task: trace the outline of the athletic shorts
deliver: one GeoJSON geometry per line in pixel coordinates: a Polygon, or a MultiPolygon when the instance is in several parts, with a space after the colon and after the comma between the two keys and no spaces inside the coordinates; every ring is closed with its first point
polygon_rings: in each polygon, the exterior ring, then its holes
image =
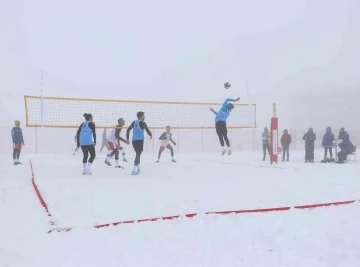
{"type": "Polygon", "coordinates": [[[218,135],[223,134],[228,132],[227,129],[226,122],[224,121],[217,121],[215,127],[216,125],[216,131],[218,135]]]}
{"type": "Polygon", "coordinates": [[[109,150],[113,150],[117,149],[121,150],[123,148],[121,146],[112,142],[108,141],[109,150]]]}
{"type": "Polygon", "coordinates": [[[14,149],[21,151],[22,147],[22,144],[14,144],[14,149]]]}
{"type": "Polygon", "coordinates": [[[160,151],[164,151],[166,147],[167,148],[170,149],[173,147],[169,144],[168,143],[165,147],[165,145],[161,145],[160,147],[160,151]]]}
{"type": "Polygon", "coordinates": [[[132,141],[132,143],[133,147],[136,152],[142,152],[143,150],[144,140],[134,140],[136,141],[132,141]]]}

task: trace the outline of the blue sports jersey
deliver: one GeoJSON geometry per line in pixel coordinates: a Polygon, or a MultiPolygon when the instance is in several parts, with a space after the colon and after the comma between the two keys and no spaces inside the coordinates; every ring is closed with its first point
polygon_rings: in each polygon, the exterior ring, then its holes
{"type": "Polygon", "coordinates": [[[135,141],[140,140],[144,140],[144,131],[145,130],[141,129],[140,125],[140,121],[138,120],[137,119],[134,123],[133,134],[132,140],[135,141]]]}
{"type": "Polygon", "coordinates": [[[85,121],[82,126],[81,128],[80,137],[80,146],[88,145],[92,145],[93,143],[93,137],[92,139],[93,134],[92,130],[88,127],[89,121],[85,121]]]}
{"type": "Polygon", "coordinates": [[[228,99],[225,100],[220,110],[216,113],[215,122],[222,121],[226,122],[226,121],[230,114],[230,112],[227,106],[230,101],[234,101],[233,100],[228,98],[228,99]]]}

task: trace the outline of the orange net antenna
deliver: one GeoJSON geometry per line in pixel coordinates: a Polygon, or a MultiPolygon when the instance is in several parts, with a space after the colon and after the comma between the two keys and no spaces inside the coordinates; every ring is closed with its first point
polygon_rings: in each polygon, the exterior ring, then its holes
{"type": "MultiPolygon", "coordinates": [[[[182,102],[145,101],[125,100],[94,99],[72,98],[48,97],[32,96],[24,96],[26,116],[26,123],[27,127],[77,128],[84,120],[83,113],[90,113],[93,115],[95,124],[101,128],[108,128],[116,126],[118,118],[123,118],[128,126],[136,118],[136,114],[139,110],[145,112],[145,120],[150,128],[164,128],[164,126],[169,125],[173,128],[195,129],[214,128],[214,121],[215,115],[209,111],[210,106],[217,110],[221,108],[222,103],[204,103],[182,102]]],[[[251,128],[253,124],[256,128],[256,105],[238,104],[233,103],[235,107],[232,111],[227,123],[229,128],[251,128]]]]}

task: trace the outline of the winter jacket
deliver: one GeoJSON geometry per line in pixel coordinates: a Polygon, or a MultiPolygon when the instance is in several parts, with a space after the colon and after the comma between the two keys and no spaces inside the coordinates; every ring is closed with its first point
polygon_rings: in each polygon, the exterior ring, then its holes
{"type": "Polygon", "coordinates": [[[17,127],[13,127],[11,132],[12,136],[13,145],[14,144],[24,144],[23,134],[22,133],[22,129],[20,127],[16,126],[17,127]]]}
{"type": "Polygon", "coordinates": [[[342,132],[344,133],[340,133],[338,137],[338,139],[345,140],[343,141],[348,140],[350,139],[350,138],[349,134],[346,132],[342,132]]]}
{"type": "Polygon", "coordinates": [[[270,137],[270,133],[269,132],[265,132],[265,130],[262,134],[262,143],[265,144],[269,144],[270,137]]]}
{"type": "Polygon", "coordinates": [[[333,142],[335,139],[335,137],[333,133],[325,133],[323,137],[322,144],[322,146],[327,147],[331,147],[333,146],[333,142]]]}
{"type": "Polygon", "coordinates": [[[292,141],[291,136],[289,133],[285,133],[287,134],[283,134],[281,138],[281,144],[284,148],[285,147],[289,146],[292,141]]]}
{"type": "Polygon", "coordinates": [[[346,139],[348,140],[343,140],[343,142],[339,144],[340,149],[345,152],[347,153],[345,154],[351,154],[353,151],[353,144],[349,141],[351,140],[346,139]]]}
{"type": "Polygon", "coordinates": [[[305,139],[305,144],[306,148],[308,146],[314,146],[314,142],[316,139],[316,134],[313,132],[308,132],[304,134],[303,139],[304,141],[305,139]]]}

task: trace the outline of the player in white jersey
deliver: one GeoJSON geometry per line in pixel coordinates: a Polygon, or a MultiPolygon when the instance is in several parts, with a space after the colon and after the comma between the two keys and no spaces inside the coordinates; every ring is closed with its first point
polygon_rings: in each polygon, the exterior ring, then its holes
{"type": "MultiPolygon", "coordinates": [[[[105,147],[109,152],[109,148],[107,140],[107,130],[105,127],[102,135],[102,144],[100,150],[100,154],[105,147]]],[[[108,152],[107,154],[109,154],[108,152]]]]}
{"type": "Polygon", "coordinates": [[[119,156],[119,150],[121,150],[122,151],[123,161],[127,162],[126,158],[125,157],[125,148],[120,145],[120,141],[124,142],[128,144],[128,142],[120,136],[121,131],[123,126],[125,125],[125,122],[121,117],[118,121],[118,125],[113,129],[111,131],[107,138],[108,146],[109,146],[109,150],[113,151],[109,154],[108,154],[106,159],[105,159],[104,163],[110,166],[112,165],[109,161],[111,157],[115,155],[116,168],[123,168],[118,164],[119,156]]]}
{"type": "Polygon", "coordinates": [[[167,148],[170,150],[172,159],[171,160],[172,162],[176,162],[174,158],[174,152],[173,148],[170,143],[170,142],[174,144],[172,145],[176,145],[176,144],[172,139],[172,135],[171,131],[170,126],[166,126],[166,132],[163,133],[159,138],[160,141],[161,139],[161,143],[160,148],[158,154],[158,159],[156,162],[157,164],[160,160],[160,158],[163,151],[167,148]]]}

